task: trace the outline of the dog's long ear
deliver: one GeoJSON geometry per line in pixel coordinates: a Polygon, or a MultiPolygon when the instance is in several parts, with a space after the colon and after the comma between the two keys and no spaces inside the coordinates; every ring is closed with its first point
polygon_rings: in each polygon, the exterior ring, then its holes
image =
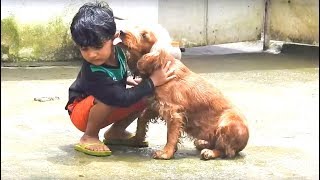
{"type": "Polygon", "coordinates": [[[157,51],[153,51],[155,52],[151,52],[144,55],[138,60],[137,64],[137,68],[139,72],[143,75],[149,76],[153,72],[155,68],[154,66],[154,62],[157,61],[158,55],[159,57],[159,52],[157,51]]]}
{"type": "Polygon", "coordinates": [[[167,51],[163,49],[159,49],[158,52],[159,50],[159,55],[157,56],[159,56],[156,63],[160,66],[156,67],[158,68],[162,66],[163,68],[165,65],[171,58],[167,51]]]}
{"type": "Polygon", "coordinates": [[[164,50],[156,50],[158,51],[153,51],[142,56],[142,58],[138,60],[137,67],[140,73],[149,76],[155,70],[164,66],[167,61],[166,59],[167,57],[167,52],[164,50]]]}

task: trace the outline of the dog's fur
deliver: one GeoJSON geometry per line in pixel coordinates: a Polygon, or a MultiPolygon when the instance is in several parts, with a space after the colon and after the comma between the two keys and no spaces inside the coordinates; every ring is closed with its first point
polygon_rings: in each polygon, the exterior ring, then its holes
{"type": "Polygon", "coordinates": [[[247,144],[249,136],[249,130],[245,118],[230,102],[221,92],[200,76],[189,69],[179,60],[170,55],[165,49],[157,48],[153,48],[157,41],[155,34],[151,31],[145,30],[139,30],[137,34],[127,32],[121,35],[123,43],[130,53],[134,55],[139,60],[130,58],[129,60],[132,66],[136,67],[141,75],[147,77],[156,69],[164,65],[170,60],[175,68],[175,74],[177,77],[169,82],[155,89],[155,101],[147,108],[139,119],[136,134],[137,141],[141,141],[145,138],[148,120],[160,116],[167,124],[167,143],[163,150],[159,150],[154,153],[153,157],[157,159],[171,159],[177,149],[177,145],[182,132],[185,132],[192,137],[196,139],[195,144],[197,149],[201,150],[201,159],[211,159],[219,157],[225,157],[232,158],[240,151],[244,149],[247,144]]]}

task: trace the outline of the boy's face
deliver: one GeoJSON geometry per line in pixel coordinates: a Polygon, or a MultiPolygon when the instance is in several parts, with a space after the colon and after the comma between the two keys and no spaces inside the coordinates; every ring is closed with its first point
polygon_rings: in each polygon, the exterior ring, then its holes
{"type": "Polygon", "coordinates": [[[101,65],[107,62],[110,57],[113,53],[113,49],[112,39],[111,39],[109,40],[108,40],[103,43],[103,47],[99,48],[99,49],[91,47],[88,47],[80,48],[80,51],[84,59],[88,62],[95,65],[101,65]]]}

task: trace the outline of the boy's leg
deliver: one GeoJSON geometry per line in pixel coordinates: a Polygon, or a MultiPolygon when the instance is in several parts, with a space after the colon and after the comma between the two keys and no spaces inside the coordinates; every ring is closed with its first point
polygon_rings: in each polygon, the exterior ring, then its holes
{"type": "Polygon", "coordinates": [[[108,118],[115,123],[104,133],[104,138],[110,140],[124,140],[128,139],[132,137],[132,134],[127,131],[126,130],[127,127],[136,119],[140,116],[143,110],[147,107],[147,103],[145,99],[141,100],[135,104],[134,104],[127,108],[120,108],[114,109],[108,118]]]}
{"type": "Polygon", "coordinates": [[[101,129],[109,125],[111,123],[106,121],[107,117],[112,111],[112,107],[104,104],[97,100],[94,100],[94,105],[91,107],[88,118],[86,129],[83,136],[82,136],[80,140],[80,144],[93,144],[85,147],[87,148],[87,149],[95,151],[105,151],[110,149],[100,141],[98,136],[100,129],[101,129]]]}
{"type": "Polygon", "coordinates": [[[104,137],[106,139],[127,139],[131,137],[133,135],[127,131],[126,130],[127,127],[137,118],[138,118],[141,113],[142,112],[138,111],[131,114],[127,117],[126,118],[116,122],[105,132],[104,137]]]}
{"type": "Polygon", "coordinates": [[[125,131],[128,126],[139,116],[141,112],[145,107],[145,102],[139,102],[128,108],[114,108],[96,100],[93,96],[89,96],[80,102],[72,108],[71,119],[75,126],[84,133],[80,140],[80,144],[85,145],[86,149],[97,151],[105,151],[110,149],[101,143],[98,136],[100,129],[101,129],[113,123],[112,127],[105,133],[105,137],[109,139],[128,139],[132,135],[125,131]]]}

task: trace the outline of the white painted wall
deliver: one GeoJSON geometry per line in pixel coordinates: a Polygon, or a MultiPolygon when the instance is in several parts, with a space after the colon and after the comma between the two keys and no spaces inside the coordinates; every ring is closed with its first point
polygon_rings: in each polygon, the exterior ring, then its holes
{"type": "MultiPolygon", "coordinates": [[[[23,24],[32,23],[44,23],[48,22],[52,18],[59,16],[63,16],[66,21],[71,21],[72,17],[80,7],[82,5],[86,2],[92,2],[89,0],[56,0],[49,3],[47,1],[33,0],[1,0],[1,19],[5,18],[12,14],[16,17],[19,22],[23,24]]],[[[109,5],[113,10],[115,15],[124,18],[130,19],[136,21],[158,22],[158,0],[137,0],[133,1],[123,0],[108,0],[109,5]]]]}
{"type": "Polygon", "coordinates": [[[1,0],[1,19],[7,18],[8,16],[13,15],[19,23],[23,24],[34,23],[46,23],[52,18],[59,16],[65,15],[64,11],[68,3],[68,1],[60,0],[55,1],[49,4],[48,1],[30,0],[1,0]]]}
{"type": "Polygon", "coordinates": [[[158,0],[109,0],[107,1],[114,12],[114,15],[125,19],[132,20],[139,22],[147,22],[158,23],[158,0]]]}
{"type": "Polygon", "coordinates": [[[136,0],[132,1],[124,0],[109,0],[106,2],[108,2],[110,6],[113,10],[115,16],[120,18],[127,19],[125,20],[116,20],[117,30],[121,29],[121,28],[126,26],[127,20],[130,22],[143,23],[158,23],[158,0],[136,0]]]}

